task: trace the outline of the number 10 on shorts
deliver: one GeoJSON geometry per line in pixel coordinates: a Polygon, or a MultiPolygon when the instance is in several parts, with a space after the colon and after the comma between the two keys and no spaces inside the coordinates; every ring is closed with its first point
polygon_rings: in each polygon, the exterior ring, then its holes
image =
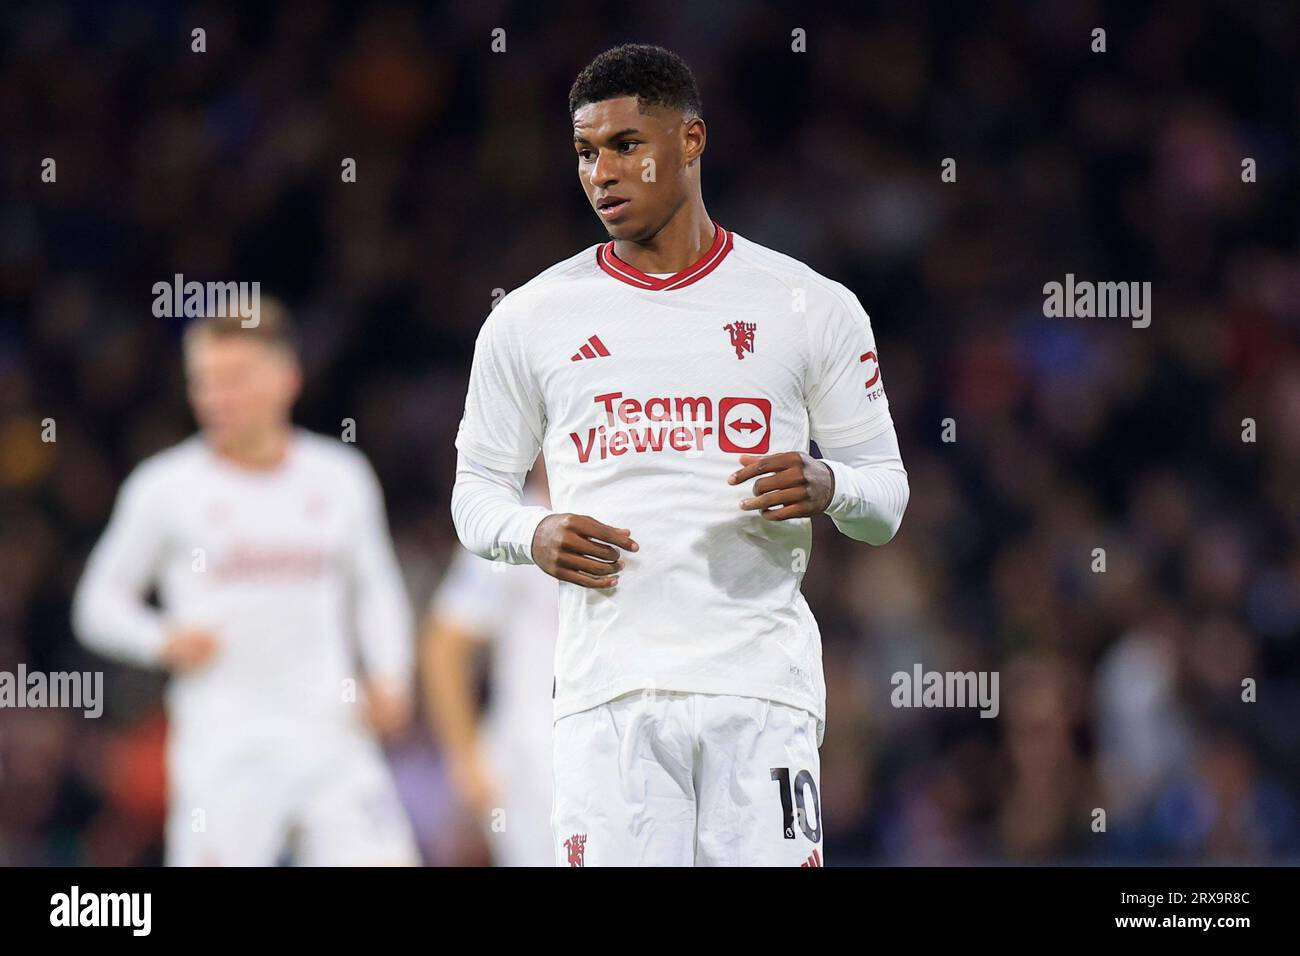
{"type": "Polygon", "coordinates": [[[790,767],[779,767],[770,769],[771,779],[779,784],[782,815],[782,831],[784,839],[795,839],[796,806],[798,825],[804,836],[813,843],[818,843],[821,837],[819,793],[812,774],[806,769],[798,771],[791,786],[790,767]],[[808,808],[809,801],[815,824],[810,826],[808,808]],[[810,802],[806,794],[811,796],[810,802]]]}

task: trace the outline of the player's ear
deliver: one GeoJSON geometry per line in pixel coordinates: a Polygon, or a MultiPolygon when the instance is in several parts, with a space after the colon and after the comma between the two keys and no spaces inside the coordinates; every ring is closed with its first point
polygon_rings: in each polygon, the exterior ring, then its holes
{"type": "Polygon", "coordinates": [[[682,132],[683,154],[686,165],[693,165],[704,151],[707,138],[706,126],[701,117],[687,117],[683,122],[682,132]]]}

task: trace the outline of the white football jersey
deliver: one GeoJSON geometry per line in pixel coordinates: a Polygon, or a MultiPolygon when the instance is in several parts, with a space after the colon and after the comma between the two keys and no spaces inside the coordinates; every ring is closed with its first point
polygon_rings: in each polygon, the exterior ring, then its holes
{"type": "Polygon", "coordinates": [[[893,428],[869,318],[851,291],[805,265],[717,226],[714,244],[696,264],[669,277],[653,277],[617,259],[612,241],[585,249],[505,296],[491,312],[477,338],[467,398],[455,445],[462,453],[491,468],[522,473],[544,451],[553,511],[587,514],[611,526],[627,528],[640,549],[621,553],[626,565],[613,588],[595,590],[561,582],[553,714],[557,719],[633,691],[651,689],[759,697],[802,707],[824,721],[825,696],[819,629],[799,589],[811,549],[811,518],[772,522],[738,506],[755,484],[728,485],[742,455],[809,450],[809,438],[830,449],[855,444],[893,428]]]}
{"type": "Polygon", "coordinates": [[[139,464],[123,486],[109,526],[90,557],[73,606],[77,632],[89,646],[134,663],[156,666],[166,633],[180,627],[210,629],[220,646],[211,661],[192,672],[174,675],[167,690],[173,738],[193,744],[229,746],[234,740],[295,730],[312,737],[361,726],[360,683],[366,673],[404,684],[410,680],[413,663],[412,614],[389,538],[380,487],[364,455],[342,442],[298,429],[280,466],[264,470],[244,469],[215,454],[197,435],[139,464]],[[142,598],[156,586],[161,610],[150,608],[142,598]]]}

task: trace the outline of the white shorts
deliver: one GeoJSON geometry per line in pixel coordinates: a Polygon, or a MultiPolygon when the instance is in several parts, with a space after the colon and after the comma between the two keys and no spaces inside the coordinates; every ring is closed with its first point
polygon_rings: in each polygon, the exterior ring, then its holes
{"type": "Polygon", "coordinates": [[[802,709],[758,698],[657,691],[628,694],[556,721],[554,728],[555,796],[552,823],[557,865],[768,866],[823,866],[817,717],[802,709]]]}
{"type": "Polygon", "coordinates": [[[420,860],[413,833],[378,743],[362,735],[348,735],[323,747],[317,741],[297,747],[283,740],[277,747],[255,739],[241,746],[229,740],[218,749],[169,747],[169,800],[165,859],[169,866],[272,866],[287,852],[295,864],[307,866],[416,865],[420,860]]]}

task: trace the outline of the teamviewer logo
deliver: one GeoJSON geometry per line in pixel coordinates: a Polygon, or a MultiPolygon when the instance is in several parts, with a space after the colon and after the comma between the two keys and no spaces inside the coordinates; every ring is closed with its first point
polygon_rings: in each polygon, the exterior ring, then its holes
{"type": "Polygon", "coordinates": [[[760,398],[721,398],[719,405],[719,449],[724,452],[746,454],[767,454],[770,438],[771,400],[760,398]]]}

